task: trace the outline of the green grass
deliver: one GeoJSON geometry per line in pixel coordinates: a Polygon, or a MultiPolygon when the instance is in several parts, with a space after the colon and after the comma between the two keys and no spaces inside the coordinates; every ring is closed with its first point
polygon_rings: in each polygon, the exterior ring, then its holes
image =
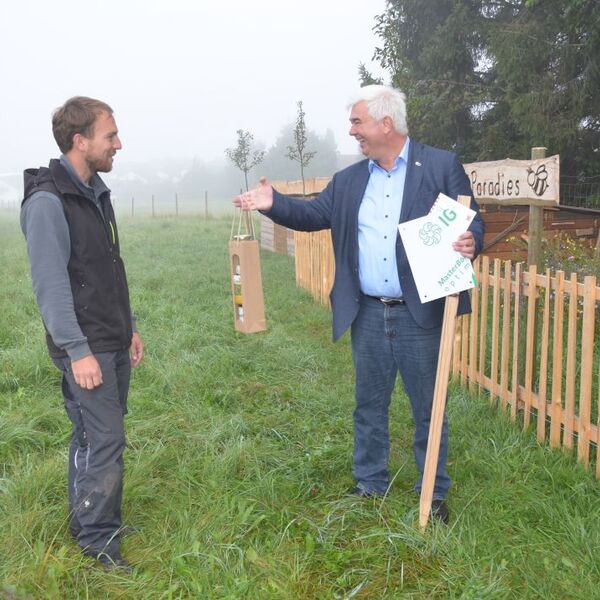
{"type": "Polygon", "coordinates": [[[65,474],[69,424],[62,408],[58,373],[46,355],[42,328],[33,297],[23,241],[15,218],[0,219],[0,263],[2,267],[0,330],[0,598],[246,598],[250,599],[407,598],[599,598],[600,568],[599,484],[567,455],[541,446],[483,401],[454,386],[450,395],[451,445],[449,469],[455,483],[449,498],[451,527],[435,526],[423,534],[418,527],[418,502],[412,491],[415,475],[411,449],[412,426],[406,399],[398,385],[391,415],[393,485],[386,499],[363,501],[346,496],[351,478],[353,375],[348,337],[334,346],[330,340],[330,314],[294,286],[293,259],[266,252],[261,257],[269,331],[248,336],[234,332],[229,285],[227,244],[230,222],[195,218],[122,220],[121,231],[133,302],[146,346],[146,360],[133,377],[129,401],[124,520],[140,530],[124,540],[124,555],[137,565],[132,577],[104,573],[80,553],[67,534],[65,474]]]}

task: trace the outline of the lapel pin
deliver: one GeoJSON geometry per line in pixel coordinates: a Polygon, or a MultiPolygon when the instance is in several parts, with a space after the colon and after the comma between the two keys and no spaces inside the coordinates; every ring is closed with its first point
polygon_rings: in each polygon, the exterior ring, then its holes
{"type": "Polygon", "coordinates": [[[414,164],[419,167],[422,166],[421,162],[417,161],[416,160],[414,164]]]}

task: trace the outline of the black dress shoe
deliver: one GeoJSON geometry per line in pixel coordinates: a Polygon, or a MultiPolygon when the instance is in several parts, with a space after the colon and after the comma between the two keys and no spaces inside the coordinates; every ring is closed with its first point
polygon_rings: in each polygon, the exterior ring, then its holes
{"type": "Polygon", "coordinates": [[[377,498],[383,496],[380,493],[366,490],[359,486],[356,486],[350,490],[350,494],[356,496],[360,498],[377,498]]]}
{"type": "Polygon", "coordinates": [[[449,520],[449,510],[445,500],[441,499],[433,499],[431,507],[431,515],[445,524],[448,524],[449,520]]]}

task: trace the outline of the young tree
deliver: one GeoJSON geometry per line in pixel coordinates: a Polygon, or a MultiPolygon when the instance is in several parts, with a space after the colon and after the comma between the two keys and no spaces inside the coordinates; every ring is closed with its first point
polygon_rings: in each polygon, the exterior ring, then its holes
{"type": "MultiPolygon", "coordinates": [[[[281,180],[291,180],[297,178],[298,170],[295,162],[291,161],[287,155],[288,147],[294,144],[294,131],[295,123],[284,124],[274,142],[268,149],[261,167],[263,173],[272,179],[281,180]]],[[[306,135],[310,142],[310,147],[316,154],[304,171],[305,178],[331,176],[340,168],[339,161],[339,152],[333,131],[329,129],[323,134],[319,134],[307,126],[306,135]]]]}
{"type": "Polygon", "coordinates": [[[293,131],[293,145],[288,145],[286,156],[292,160],[298,162],[300,166],[303,194],[306,195],[305,188],[305,183],[304,168],[307,167],[311,160],[315,155],[316,151],[309,151],[306,149],[307,139],[307,132],[304,118],[305,114],[302,107],[302,100],[297,103],[298,109],[298,114],[295,127],[293,131]]]}
{"type": "Polygon", "coordinates": [[[253,149],[253,136],[250,132],[240,129],[236,131],[238,136],[237,145],[233,148],[227,148],[225,152],[227,156],[237,168],[244,173],[246,192],[249,188],[248,183],[248,172],[254,167],[261,163],[264,158],[265,151],[253,149]]]}

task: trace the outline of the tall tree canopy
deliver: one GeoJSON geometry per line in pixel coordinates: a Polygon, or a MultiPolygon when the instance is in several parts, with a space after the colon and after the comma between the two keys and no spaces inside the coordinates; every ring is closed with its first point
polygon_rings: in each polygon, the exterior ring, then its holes
{"type": "MultiPolygon", "coordinates": [[[[591,0],[388,0],[386,11],[377,18],[375,29],[382,42],[374,56],[390,74],[392,84],[407,92],[410,134],[421,141],[458,151],[465,161],[528,157],[532,146],[547,146],[549,154],[560,153],[563,174],[600,174],[600,1],[591,0]]],[[[360,77],[365,81],[371,76],[361,67],[360,77]]]]}

